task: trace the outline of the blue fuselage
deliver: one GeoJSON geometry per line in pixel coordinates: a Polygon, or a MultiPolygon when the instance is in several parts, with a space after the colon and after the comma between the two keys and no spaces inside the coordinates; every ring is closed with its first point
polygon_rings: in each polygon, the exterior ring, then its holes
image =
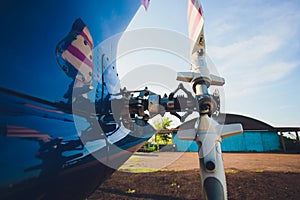
{"type": "MultiPolygon", "coordinates": [[[[89,113],[82,111],[73,112],[72,107],[64,95],[70,90],[69,85],[75,82],[59,66],[55,53],[57,45],[69,32],[75,20],[80,18],[88,28],[93,38],[95,48],[106,39],[125,30],[140,5],[140,0],[95,0],[81,1],[77,0],[67,1],[27,1],[5,0],[0,3],[1,46],[0,111],[0,199],[81,199],[85,198],[135,151],[154,133],[154,128],[144,123],[143,133],[131,131],[128,135],[110,143],[103,137],[94,137],[89,141],[82,142],[80,136],[85,130],[92,129],[89,113]],[[79,119],[76,125],[75,118],[79,119]]],[[[102,110],[109,106],[108,97],[105,102],[99,95],[90,101],[95,104],[100,101],[103,108],[95,107],[102,110]]],[[[95,65],[93,70],[101,73],[101,64],[95,65]]],[[[94,123],[98,121],[100,112],[93,116],[94,123]]],[[[94,58],[101,57],[101,52],[95,51],[94,58]]],[[[101,82],[96,82],[95,90],[102,87],[101,82]]],[[[96,91],[91,93],[97,95],[96,91]]]]}

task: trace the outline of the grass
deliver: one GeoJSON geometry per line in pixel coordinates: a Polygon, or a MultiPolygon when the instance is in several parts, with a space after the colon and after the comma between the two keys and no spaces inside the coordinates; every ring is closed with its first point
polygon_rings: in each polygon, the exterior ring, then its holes
{"type": "Polygon", "coordinates": [[[153,172],[157,172],[161,170],[150,168],[120,168],[119,171],[131,172],[136,173],[144,173],[153,172]]]}
{"type": "Polygon", "coordinates": [[[238,172],[238,170],[232,169],[225,169],[225,174],[234,174],[238,172]]]}
{"type": "Polygon", "coordinates": [[[125,192],[129,194],[135,193],[135,190],[134,189],[130,189],[130,188],[125,192]]]}
{"type": "Polygon", "coordinates": [[[134,161],[140,161],[140,158],[132,157],[131,157],[127,160],[134,161]]]}
{"type": "Polygon", "coordinates": [[[261,169],[258,169],[254,171],[257,173],[263,173],[265,171],[261,169]]]}

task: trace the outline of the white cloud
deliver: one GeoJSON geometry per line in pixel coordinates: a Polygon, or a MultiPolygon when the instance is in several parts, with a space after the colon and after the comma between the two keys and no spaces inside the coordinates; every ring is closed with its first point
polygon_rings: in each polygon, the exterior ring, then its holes
{"type": "Polygon", "coordinates": [[[278,49],[281,45],[281,41],[277,38],[273,36],[261,35],[259,36],[254,36],[246,40],[242,40],[238,42],[225,46],[211,46],[209,50],[210,55],[215,59],[223,62],[223,65],[219,68],[221,72],[237,67],[241,69],[245,66],[252,66],[254,62],[256,63],[269,54],[274,51],[278,49]]]}
{"type": "Polygon", "coordinates": [[[227,80],[226,87],[236,92],[230,92],[225,96],[232,98],[238,95],[246,96],[262,90],[265,86],[284,79],[299,65],[299,61],[293,61],[289,59],[294,53],[291,48],[296,45],[292,42],[300,41],[295,39],[300,32],[300,23],[299,25],[300,16],[298,10],[288,3],[283,3],[279,5],[268,5],[256,7],[254,6],[247,6],[240,3],[237,8],[237,4],[226,9],[226,18],[221,18],[217,17],[205,34],[210,34],[207,47],[209,55],[216,64],[219,71],[227,80]],[[229,12],[230,8],[233,12],[229,12]]]}
{"type": "Polygon", "coordinates": [[[263,82],[274,82],[278,80],[282,79],[286,77],[294,70],[297,65],[296,63],[277,62],[276,63],[272,63],[268,65],[262,67],[257,73],[256,80],[258,83],[263,82]]]}

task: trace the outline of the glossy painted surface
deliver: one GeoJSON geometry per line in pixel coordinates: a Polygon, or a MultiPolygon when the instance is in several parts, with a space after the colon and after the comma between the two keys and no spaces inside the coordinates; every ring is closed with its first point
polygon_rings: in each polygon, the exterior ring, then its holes
{"type": "MultiPolygon", "coordinates": [[[[154,134],[154,129],[147,124],[140,124],[134,123],[135,131],[120,127],[110,134],[128,134],[116,139],[112,143],[106,142],[110,139],[99,137],[83,142],[80,137],[86,129],[94,127],[89,123],[89,116],[85,111],[73,113],[71,105],[66,103],[67,99],[63,97],[73,80],[63,72],[57,62],[55,55],[56,46],[69,32],[74,21],[79,18],[83,20],[91,33],[95,48],[103,41],[111,36],[124,30],[140,5],[140,0],[118,0],[60,1],[10,1],[1,1],[0,12],[1,29],[0,34],[2,39],[0,51],[1,60],[0,97],[0,175],[0,199],[84,199],[104,180],[150,137],[154,134]]],[[[102,102],[100,108],[97,112],[98,116],[108,114],[102,111],[111,104],[108,100],[102,102]]],[[[110,50],[103,49],[95,52],[94,57],[101,57],[110,50]]],[[[103,96],[99,97],[90,97],[90,102],[94,104],[102,100],[103,96]]],[[[102,80],[98,80],[93,82],[98,89],[102,87],[102,80]]],[[[95,70],[102,75],[101,64],[95,64],[95,70]]],[[[110,56],[114,57],[114,52],[110,52],[110,56]]],[[[93,121],[97,122],[99,118],[95,117],[93,121]]],[[[90,94],[97,95],[96,90],[90,94]]]]}

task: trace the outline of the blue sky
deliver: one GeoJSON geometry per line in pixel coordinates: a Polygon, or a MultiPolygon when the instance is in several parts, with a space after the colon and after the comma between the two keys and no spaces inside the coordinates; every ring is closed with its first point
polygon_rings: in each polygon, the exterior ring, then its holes
{"type": "MultiPolygon", "coordinates": [[[[207,53],[215,65],[220,74],[227,81],[224,87],[225,101],[224,110],[229,113],[236,113],[256,118],[275,126],[300,126],[300,84],[298,83],[300,72],[300,5],[298,0],[279,1],[255,0],[250,1],[242,0],[230,0],[226,1],[216,0],[201,0],[204,13],[205,33],[207,53]]],[[[152,0],[147,13],[141,7],[127,30],[150,27],[172,30],[187,36],[187,0],[152,0]]],[[[148,58],[143,57],[143,61],[150,60],[156,63],[154,55],[161,60],[171,60],[170,64],[175,61],[167,56],[162,57],[148,52],[148,58]]],[[[188,66],[183,68],[174,70],[188,70],[188,66]]],[[[177,61],[176,63],[185,64],[185,61],[177,61]]],[[[120,69],[121,75],[126,73],[120,69]]]]}

